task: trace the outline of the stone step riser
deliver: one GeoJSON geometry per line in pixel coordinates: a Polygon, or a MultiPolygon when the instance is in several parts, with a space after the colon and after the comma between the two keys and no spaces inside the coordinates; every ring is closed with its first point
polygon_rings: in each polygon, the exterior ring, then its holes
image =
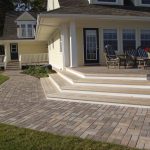
{"type": "Polygon", "coordinates": [[[82,86],[87,86],[102,87],[112,87],[127,88],[142,89],[150,89],[150,86],[142,85],[137,85],[139,84],[135,85],[131,85],[119,84],[110,84],[106,83],[108,84],[101,84],[92,82],[94,83],[88,83],[84,82],[86,83],[74,81],[70,78],[63,74],[59,72],[58,71],[58,75],[68,82],[73,85],[82,86]]]}
{"type": "Polygon", "coordinates": [[[75,90],[76,89],[72,90],[66,89],[62,89],[56,81],[50,76],[49,77],[49,78],[53,84],[58,90],[59,92],[66,93],[81,94],[88,95],[86,94],[90,95],[94,95],[107,96],[118,97],[122,97],[137,98],[141,98],[150,99],[150,95],[140,94],[135,94],[119,93],[112,93],[108,91],[109,92],[103,92],[91,91],[79,90],[81,89],[75,90]]]}

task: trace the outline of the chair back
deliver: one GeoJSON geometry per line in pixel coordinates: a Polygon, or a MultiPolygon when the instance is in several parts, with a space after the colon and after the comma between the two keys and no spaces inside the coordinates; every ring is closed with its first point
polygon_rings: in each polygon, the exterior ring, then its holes
{"type": "Polygon", "coordinates": [[[133,49],[134,50],[127,50],[126,52],[127,56],[129,56],[133,58],[139,57],[138,56],[138,51],[133,49]]]}
{"type": "Polygon", "coordinates": [[[111,45],[107,45],[105,46],[105,50],[106,56],[110,59],[116,59],[117,57],[115,51],[111,45]]]}
{"type": "Polygon", "coordinates": [[[148,59],[146,58],[148,58],[148,53],[142,48],[140,47],[137,49],[139,57],[144,58],[148,59]]]}

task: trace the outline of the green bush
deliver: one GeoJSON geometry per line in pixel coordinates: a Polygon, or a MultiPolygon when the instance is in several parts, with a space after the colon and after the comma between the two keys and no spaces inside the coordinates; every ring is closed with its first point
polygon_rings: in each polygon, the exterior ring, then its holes
{"type": "Polygon", "coordinates": [[[38,77],[36,78],[48,77],[48,74],[55,73],[55,71],[51,69],[47,68],[49,67],[41,66],[29,66],[28,68],[23,71],[23,73],[33,76],[38,77]]]}

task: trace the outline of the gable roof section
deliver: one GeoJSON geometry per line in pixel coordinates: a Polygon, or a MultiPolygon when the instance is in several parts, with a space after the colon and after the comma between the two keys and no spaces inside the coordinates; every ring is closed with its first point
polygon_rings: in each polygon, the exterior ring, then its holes
{"type": "Polygon", "coordinates": [[[129,6],[123,6],[105,5],[96,5],[90,4],[89,5],[88,0],[59,0],[60,6],[60,8],[58,9],[47,12],[45,13],[56,14],[77,14],[94,15],[106,15],[123,16],[135,16],[146,17],[150,17],[150,8],[141,7],[129,6]]]}
{"type": "MultiPolygon", "coordinates": [[[[3,35],[0,39],[1,40],[17,40],[17,39],[19,40],[17,36],[17,26],[16,21],[18,18],[20,16],[24,13],[22,12],[10,12],[6,14],[4,27],[3,34],[3,35]]],[[[31,15],[35,18],[37,18],[37,13],[33,12],[29,12],[30,16],[31,15]]]]}
{"type": "Polygon", "coordinates": [[[30,21],[28,20],[33,21],[31,20],[35,21],[36,20],[30,13],[26,12],[22,13],[16,20],[17,21],[30,21]]]}

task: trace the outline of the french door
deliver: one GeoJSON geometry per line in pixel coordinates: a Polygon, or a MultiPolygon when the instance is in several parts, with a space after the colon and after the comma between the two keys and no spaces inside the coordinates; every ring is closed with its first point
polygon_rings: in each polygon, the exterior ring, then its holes
{"type": "Polygon", "coordinates": [[[85,64],[98,64],[99,62],[99,32],[97,28],[85,28],[84,31],[84,60],[85,64]]]}

